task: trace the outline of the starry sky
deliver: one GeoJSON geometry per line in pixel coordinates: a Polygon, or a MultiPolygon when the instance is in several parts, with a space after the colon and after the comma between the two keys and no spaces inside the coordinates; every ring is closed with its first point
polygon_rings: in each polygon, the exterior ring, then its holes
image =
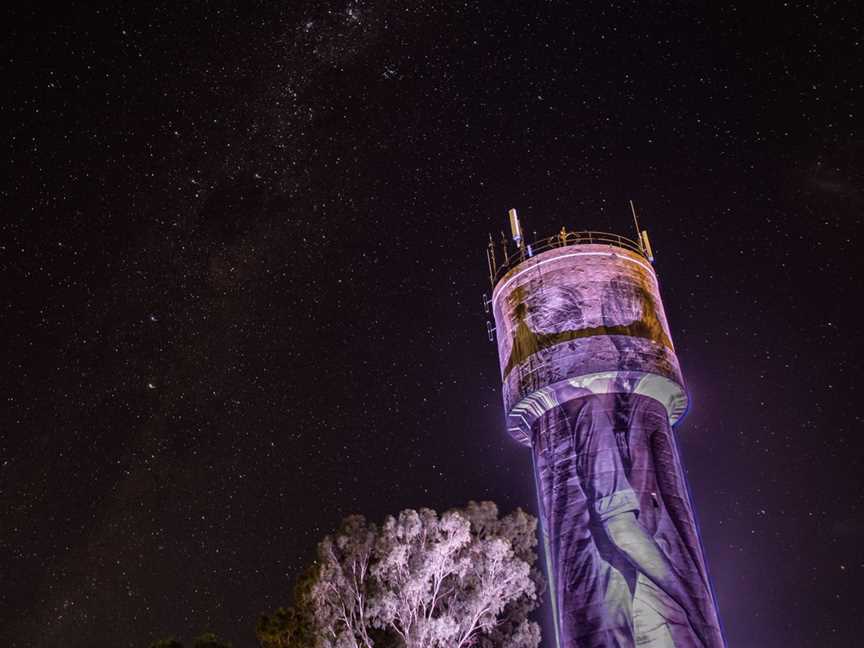
{"type": "Polygon", "coordinates": [[[864,37],[854,2],[461,3],[342,0],[335,2],[69,4],[57,9],[26,5],[4,9],[0,255],[4,357],[0,443],[0,644],[16,648],[145,646],[158,637],[216,631],[241,648],[252,648],[255,616],[289,602],[291,584],[321,537],[354,511],[376,519],[407,507],[449,508],[478,498],[536,511],[529,453],[505,435],[495,347],[486,339],[482,294],[489,291],[484,248],[488,234],[505,228],[507,208],[518,207],[526,229],[544,237],[566,227],[632,233],[627,199],[635,200],[653,242],[665,305],[693,404],[678,432],[729,645],[738,648],[843,648],[859,644],[864,601],[856,584],[864,575],[864,428],[856,384],[861,377],[864,37]]]}

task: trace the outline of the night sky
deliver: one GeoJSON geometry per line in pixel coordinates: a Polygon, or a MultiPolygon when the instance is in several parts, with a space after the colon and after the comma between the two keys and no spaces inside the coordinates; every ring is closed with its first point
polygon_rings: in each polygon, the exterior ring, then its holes
{"type": "Polygon", "coordinates": [[[55,11],[31,7],[4,10],[2,49],[4,143],[0,237],[4,355],[0,417],[0,645],[14,647],[138,647],[170,634],[186,639],[211,629],[243,648],[253,647],[255,616],[289,602],[292,582],[323,536],[354,511],[376,519],[408,507],[448,508],[479,498],[536,511],[529,453],[505,435],[495,347],[486,340],[482,294],[489,291],[484,248],[488,234],[505,228],[507,208],[518,207],[527,230],[548,237],[562,227],[633,233],[627,200],[634,199],[653,242],[664,303],[693,404],[678,433],[730,648],[844,648],[861,645],[864,566],[864,419],[862,415],[862,208],[864,204],[864,36],[856,3],[466,3],[352,2],[164,3],[144,8],[73,3],[55,11]]]}

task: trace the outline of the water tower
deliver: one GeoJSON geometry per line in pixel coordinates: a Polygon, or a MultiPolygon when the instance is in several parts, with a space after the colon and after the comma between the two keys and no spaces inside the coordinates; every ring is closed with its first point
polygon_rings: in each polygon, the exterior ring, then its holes
{"type": "Polygon", "coordinates": [[[562,230],[550,238],[526,242],[516,210],[510,210],[512,241],[490,242],[487,252],[493,293],[486,303],[494,315],[495,327],[487,326],[497,340],[508,432],[532,452],[558,648],[723,648],[724,644],[677,444],[671,429],[687,411],[688,399],[663,307],[647,234],[636,225],[638,241],[602,232],[562,230]]]}

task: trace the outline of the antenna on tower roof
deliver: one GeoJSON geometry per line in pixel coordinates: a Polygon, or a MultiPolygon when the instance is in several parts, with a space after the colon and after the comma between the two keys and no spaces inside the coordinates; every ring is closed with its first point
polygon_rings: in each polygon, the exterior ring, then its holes
{"type": "Polygon", "coordinates": [[[634,203],[632,199],[630,199],[629,202],[633,218],[637,236],[637,240],[638,240],[641,247],[641,230],[639,226],[638,218],[636,212],[634,203]]]}
{"type": "Polygon", "coordinates": [[[516,244],[521,247],[522,235],[522,230],[517,211],[515,208],[511,208],[508,213],[509,214],[512,236],[513,239],[516,244]]]}
{"type": "MultiPolygon", "coordinates": [[[[512,238],[518,248],[521,260],[525,260],[526,246],[523,235],[522,228],[516,208],[511,208],[508,213],[509,214],[512,236],[512,238]]],[[[527,253],[529,257],[533,256],[533,252],[531,246],[527,245],[527,253]]]]}
{"type": "Polygon", "coordinates": [[[495,255],[495,246],[490,232],[489,235],[489,240],[487,248],[487,261],[489,269],[490,280],[494,285],[494,280],[497,269],[497,263],[495,255]]]}
{"type": "Polygon", "coordinates": [[[654,263],[654,256],[648,236],[647,230],[642,230],[639,225],[638,219],[633,200],[629,200],[629,201],[636,231],[638,244],[640,249],[650,262],[654,263]]]}

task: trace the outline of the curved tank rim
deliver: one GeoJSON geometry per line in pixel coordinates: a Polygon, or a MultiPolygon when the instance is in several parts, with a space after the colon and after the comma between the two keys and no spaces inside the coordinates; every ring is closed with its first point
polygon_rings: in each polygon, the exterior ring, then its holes
{"type": "Polygon", "coordinates": [[[660,402],[666,409],[670,424],[674,426],[682,420],[689,408],[689,395],[683,385],[664,376],[654,373],[630,371],[603,371],[564,379],[535,391],[524,397],[512,406],[506,416],[507,429],[509,434],[522,444],[531,445],[531,429],[535,421],[548,411],[572,399],[595,394],[622,393],[631,393],[647,396],[660,402]]]}
{"type": "Polygon", "coordinates": [[[648,271],[657,283],[656,272],[649,262],[635,252],[617,246],[605,244],[582,244],[576,252],[574,246],[550,249],[540,253],[519,263],[502,276],[494,286],[490,302],[494,304],[499,295],[506,289],[509,284],[522,274],[532,270],[541,265],[565,259],[581,256],[597,256],[620,257],[637,264],[648,271]]]}

